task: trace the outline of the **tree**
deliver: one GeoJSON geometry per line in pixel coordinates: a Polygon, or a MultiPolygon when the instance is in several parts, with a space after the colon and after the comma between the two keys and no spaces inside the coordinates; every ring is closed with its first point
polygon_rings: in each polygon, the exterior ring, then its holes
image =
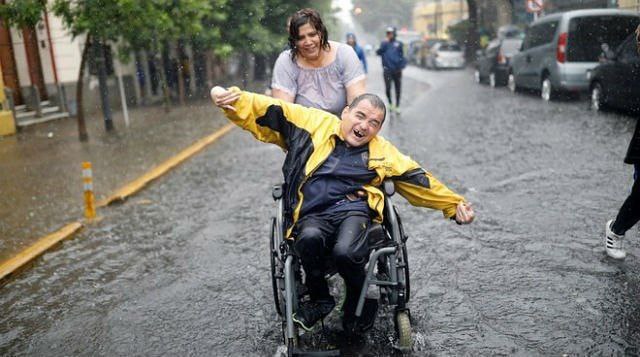
{"type": "Polygon", "coordinates": [[[82,52],[82,57],[77,86],[78,115],[83,117],[82,104],[82,97],[84,70],[90,47],[97,67],[99,83],[99,87],[106,132],[114,129],[108,98],[107,77],[104,52],[107,41],[116,41],[119,36],[119,31],[125,24],[126,15],[122,10],[122,4],[134,0],[86,0],[82,1],[64,0],[55,0],[53,7],[54,14],[61,17],[65,25],[74,38],[80,35],[86,35],[85,48],[82,52]]]}

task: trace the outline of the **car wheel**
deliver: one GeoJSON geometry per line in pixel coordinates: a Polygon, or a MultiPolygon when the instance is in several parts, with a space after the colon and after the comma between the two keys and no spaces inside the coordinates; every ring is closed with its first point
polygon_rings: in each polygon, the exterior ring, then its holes
{"type": "Polygon", "coordinates": [[[545,101],[551,101],[551,100],[555,99],[555,91],[552,86],[550,78],[547,76],[545,76],[542,81],[541,86],[541,98],[545,101]]]}
{"type": "Polygon", "coordinates": [[[507,85],[510,91],[514,93],[518,91],[518,87],[517,87],[515,79],[515,75],[513,73],[509,73],[508,77],[508,81],[507,85]]]}
{"type": "Polygon", "coordinates": [[[489,76],[489,84],[492,88],[496,88],[497,87],[496,74],[493,72],[491,72],[489,76]]]}
{"type": "Polygon", "coordinates": [[[481,78],[479,70],[475,70],[474,75],[474,79],[476,83],[480,84],[481,82],[481,78]]]}
{"type": "Polygon", "coordinates": [[[594,111],[602,111],[606,105],[604,100],[603,87],[599,82],[595,82],[591,89],[591,98],[590,109],[594,111]]]}

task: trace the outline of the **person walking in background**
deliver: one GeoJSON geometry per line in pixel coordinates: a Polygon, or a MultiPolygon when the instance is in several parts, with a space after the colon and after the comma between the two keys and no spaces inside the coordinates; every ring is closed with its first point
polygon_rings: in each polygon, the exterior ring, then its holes
{"type": "MultiPolygon", "coordinates": [[[[640,118],[636,125],[635,131],[628,148],[624,162],[628,164],[634,165],[634,181],[631,192],[620,209],[615,220],[609,220],[606,225],[605,230],[605,249],[608,256],[615,259],[624,259],[626,256],[626,252],[623,247],[623,240],[626,232],[640,220],[640,122],[640,118]]],[[[637,49],[640,54],[640,26],[637,27],[636,32],[637,49]]]]}
{"type": "Polygon", "coordinates": [[[324,110],[339,116],[343,108],[357,96],[364,93],[366,88],[366,76],[356,54],[348,45],[328,40],[328,32],[318,12],[313,9],[302,9],[293,14],[289,22],[289,48],[280,54],[274,66],[271,86],[273,97],[278,99],[324,110]]]}
{"type": "Polygon", "coordinates": [[[354,50],[358,58],[362,64],[365,73],[369,72],[368,71],[366,57],[364,51],[361,46],[358,45],[357,42],[355,34],[351,33],[347,33],[346,38],[348,46],[349,44],[354,50]]]}
{"type": "Polygon", "coordinates": [[[396,30],[393,26],[386,29],[386,40],[381,42],[379,49],[376,51],[377,55],[381,56],[383,69],[383,75],[385,84],[386,94],[389,103],[390,111],[399,111],[401,92],[401,85],[402,71],[406,65],[406,60],[404,55],[402,42],[396,40],[396,30]],[[392,81],[395,87],[395,91],[396,101],[394,106],[393,104],[391,94],[391,85],[392,81]]]}

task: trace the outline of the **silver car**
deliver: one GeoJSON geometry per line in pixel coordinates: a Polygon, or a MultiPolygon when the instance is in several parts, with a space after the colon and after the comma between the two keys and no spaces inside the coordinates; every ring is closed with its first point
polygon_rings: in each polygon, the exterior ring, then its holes
{"type": "Polygon", "coordinates": [[[456,68],[465,68],[465,63],[464,52],[461,46],[454,42],[441,42],[435,44],[431,49],[427,58],[427,67],[435,69],[456,68]]]}
{"type": "Polygon", "coordinates": [[[613,9],[591,9],[572,11],[545,16],[528,26],[520,52],[513,56],[511,63],[511,69],[508,79],[508,86],[513,91],[523,88],[539,90],[543,99],[547,101],[552,99],[562,92],[580,92],[589,90],[589,80],[586,74],[598,64],[602,44],[607,43],[611,48],[615,48],[640,24],[640,18],[636,12],[613,9]]]}

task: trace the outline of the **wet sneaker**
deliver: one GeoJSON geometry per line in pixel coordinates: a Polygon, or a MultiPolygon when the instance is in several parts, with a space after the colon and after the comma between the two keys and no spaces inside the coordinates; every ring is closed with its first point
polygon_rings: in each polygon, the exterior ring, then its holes
{"type": "Polygon", "coordinates": [[[623,243],[624,235],[620,235],[616,234],[611,230],[611,226],[614,220],[610,220],[606,223],[605,234],[605,249],[608,256],[614,259],[623,259],[626,257],[626,253],[623,248],[623,243]]]}
{"type": "Polygon", "coordinates": [[[378,305],[378,301],[375,299],[365,298],[362,314],[359,319],[355,315],[355,311],[350,313],[345,311],[342,321],[343,329],[347,334],[361,334],[369,330],[373,327],[377,315],[378,305]]]}
{"type": "Polygon", "coordinates": [[[389,110],[390,112],[394,112],[398,109],[397,108],[395,105],[391,104],[389,106],[389,110]]]}
{"type": "Polygon", "coordinates": [[[335,306],[335,302],[332,297],[331,299],[303,302],[299,307],[292,317],[293,321],[306,331],[310,331],[315,324],[326,317],[331,312],[335,306]]]}

